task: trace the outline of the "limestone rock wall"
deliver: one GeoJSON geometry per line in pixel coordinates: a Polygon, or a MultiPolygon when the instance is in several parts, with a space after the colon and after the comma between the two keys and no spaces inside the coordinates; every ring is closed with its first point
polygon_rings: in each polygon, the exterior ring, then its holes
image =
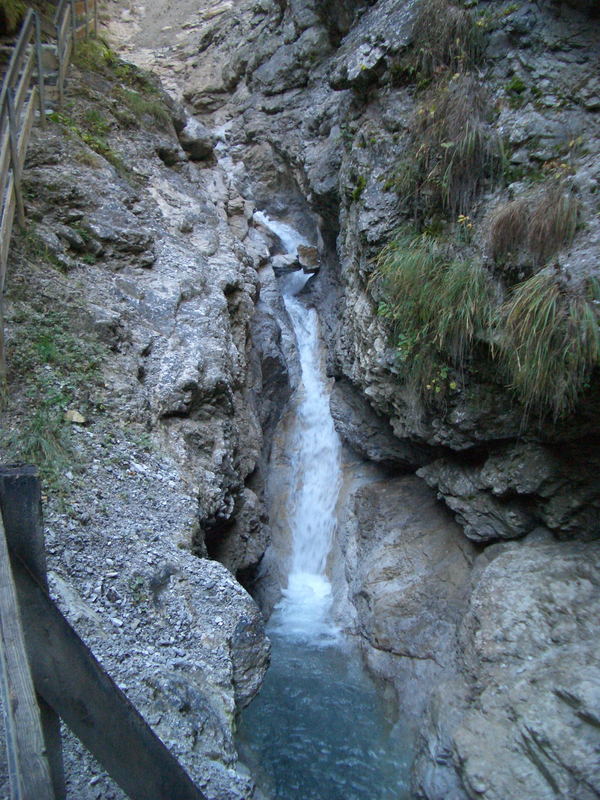
{"type": "MultiPolygon", "coordinates": [[[[589,646],[596,545],[584,541],[597,539],[597,373],[573,413],[555,423],[527,415],[497,367],[477,349],[468,372],[440,399],[424,397],[404,380],[372,287],[373,261],[407,216],[406,203],[387,185],[410,143],[410,129],[422,92],[402,71],[421,3],[395,0],[343,7],[343,26],[333,30],[319,2],[266,2],[236,5],[235,14],[197,21],[201,66],[182,58],[187,99],[209,125],[224,131],[239,191],[273,214],[309,230],[308,209],[317,223],[321,270],[309,289],[322,318],[330,374],[337,379],[331,406],[342,437],[356,452],[396,472],[362,487],[348,504],[339,537],[357,624],[370,666],[393,683],[405,709],[421,721],[415,772],[415,796],[436,799],[597,796],[600,786],[591,766],[598,753],[597,727],[589,712],[598,685],[599,665],[589,646]],[[576,690],[570,699],[562,681],[572,666],[576,690]],[[436,504],[436,494],[456,517],[458,528],[436,504]],[[417,479],[397,475],[418,469],[432,493],[417,479]],[[242,49],[233,28],[245,37],[242,49]]],[[[507,160],[505,178],[483,186],[469,214],[475,231],[468,246],[485,259],[491,211],[527,190],[523,176],[534,172],[541,181],[564,161],[571,194],[578,199],[580,224],[570,245],[557,255],[560,274],[576,288],[596,274],[600,232],[597,215],[599,133],[597,111],[598,16],[591,4],[482,2],[468,5],[485,34],[484,59],[475,70],[476,80],[490,95],[489,133],[503,139],[507,160]]],[[[527,274],[494,274],[500,294],[527,274]]]]}
{"type": "MultiPolygon", "coordinates": [[[[419,90],[401,71],[421,4],[418,0],[329,3],[314,0],[149,4],[112,1],[113,30],[125,54],[160,73],[168,89],[196,114],[193,123],[171,102],[171,116],[181,137],[148,118],[138,134],[110,122],[107,142],[133,174],[124,176],[64,122],[32,152],[28,167],[36,232],[63,272],[64,294],[81,307],[80,324],[103,340],[113,353],[101,393],[109,417],[96,416],[78,439],[79,452],[97,466],[93,491],[76,499],[70,512],[55,510],[55,570],[60,582],[86,550],[74,609],[88,619],[105,614],[118,631],[127,615],[144,631],[143,610],[177,606],[175,582],[193,560],[185,602],[195,607],[195,591],[217,597],[203,608],[210,620],[191,649],[207,662],[208,679],[192,680],[179,652],[189,619],[186,605],[169,643],[157,642],[149,625],[144,649],[173,648],[169,670],[159,657],[138,702],[157,701],[167,730],[190,721],[188,758],[206,778],[210,797],[251,797],[251,783],[235,772],[230,716],[257,688],[268,655],[256,610],[220,566],[192,558],[186,550],[216,556],[242,577],[251,575],[265,548],[264,470],[277,422],[297,377],[292,344],[267,256],[274,249],[252,220],[254,207],[292,223],[318,247],[321,270],[308,289],[321,314],[329,372],[337,380],[331,403],[341,434],[354,451],[382,466],[347,503],[339,538],[358,633],[370,665],[394,686],[402,707],[420,727],[414,781],[416,797],[444,800],[598,796],[598,664],[593,644],[597,631],[597,483],[598,393],[596,374],[576,412],[555,424],[528,418],[494,365],[476,351],[472,370],[443,399],[425,398],[403,379],[372,285],[373,261],[406,216],[404,200],[386,184],[407,148],[419,90]],[[127,528],[151,569],[123,557],[115,570],[102,517],[107,498],[115,501],[110,533],[115,540],[124,514],[137,520],[127,528]],[[141,514],[141,499],[157,492],[125,427],[148,434],[161,454],[151,466],[165,484],[157,502],[162,514],[141,514]],[[113,430],[116,466],[103,456],[105,432],[113,430]],[[93,580],[94,558],[112,568],[102,581],[93,580]],[[63,525],[69,530],[68,548],[59,541],[63,525]],[[160,555],[179,544],[165,565],[160,555]]],[[[485,57],[476,75],[490,93],[493,116],[488,129],[502,136],[510,156],[506,180],[484,186],[472,211],[474,251],[484,252],[490,211],[523,191],[522,171],[567,168],[570,190],[578,199],[581,223],[558,261],[563,279],[581,287],[598,269],[598,22],[593,3],[480,1],[473,10],[486,32],[485,57]]],[[[14,268],[20,292],[27,285],[45,301],[57,302],[49,280],[25,258],[14,268]]],[[[96,103],[111,94],[96,78],[83,94],[96,103]]],[[[497,275],[499,292],[519,275],[497,275]]],[[[19,326],[19,295],[8,323],[19,326]]]]}
{"type": "MultiPolygon", "coordinates": [[[[107,61],[101,49],[71,68],[65,108],[50,115],[46,130],[35,129],[24,174],[28,228],[14,239],[6,284],[8,400],[2,411],[2,459],[41,460],[51,588],[63,611],[108,670],[210,798],[238,800],[254,796],[253,781],[239,768],[233,737],[235,714],[257,693],[269,661],[269,644],[258,607],[232,575],[259,562],[267,541],[262,493],[263,427],[268,434],[289,389],[286,365],[268,334],[255,345],[250,333],[273,315],[266,291],[257,317],[261,264],[268,245],[260,237],[244,248],[238,235],[253,213],[226,180],[207,151],[193,145],[206,134],[189,124],[181,144],[175,130],[185,130],[179,108],[128,66],[107,61]],[[221,553],[224,566],[206,557],[221,553]],[[64,420],[66,412],[75,413],[73,424],[64,420]]],[[[65,747],[69,798],[122,798],[122,794],[72,739],[65,747]]]]}

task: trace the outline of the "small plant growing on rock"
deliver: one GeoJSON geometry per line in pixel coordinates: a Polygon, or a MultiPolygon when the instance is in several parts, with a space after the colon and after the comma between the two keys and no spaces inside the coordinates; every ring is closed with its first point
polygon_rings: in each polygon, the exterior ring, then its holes
{"type": "Polygon", "coordinates": [[[443,71],[462,72],[474,66],[481,58],[483,51],[483,40],[481,28],[477,26],[468,10],[446,0],[423,0],[418,8],[413,30],[413,44],[408,54],[392,68],[392,77],[398,82],[415,80],[419,84],[424,85],[433,77],[443,71]]]}
{"type": "Polygon", "coordinates": [[[511,107],[518,108],[522,106],[525,100],[525,94],[528,86],[525,83],[519,76],[515,75],[505,86],[505,91],[508,96],[511,107]]]}
{"type": "Polygon", "coordinates": [[[89,393],[97,390],[101,362],[105,351],[93,335],[75,328],[63,309],[48,310],[42,305],[39,309],[18,301],[12,315],[13,334],[7,344],[7,362],[9,366],[9,385],[18,386],[20,397],[18,413],[23,415],[18,427],[11,431],[3,431],[0,441],[9,458],[30,462],[39,466],[43,477],[54,489],[60,486],[62,473],[72,453],[69,425],[65,420],[65,412],[71,408],[85,407],[89,400],[89,393]]]}

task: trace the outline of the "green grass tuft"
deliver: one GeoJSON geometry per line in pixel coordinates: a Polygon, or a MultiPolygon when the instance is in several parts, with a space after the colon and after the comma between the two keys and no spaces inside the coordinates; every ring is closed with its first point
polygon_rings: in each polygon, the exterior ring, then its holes
{"type": "Polygon", "coordinates": [[[399,360],[404,367],[405,376],[422,391],[434,386],[439,390],[439,374],[448,376],[450,367],[463,371],[476,338],[490,327],[493,310],[493,288],[487,273],[478,263],[453,257],[431,237],[425,235],[415,236],[404,232],[381,252],[373,278],[381,298],[379,313],[390,321],[397,348],[399,360]]]}
{"type": "Polygon", "coordinates": [[[161,99],[155,95],[148,96],[136,90],[130,89],[118,88],[115,92],[115,97],[127,107],[133,114],[136,120],[140,121],[145,117],[149,117],[164,127],[169,125],[171,117],[167,108],[161,99]]]}
{"type": "Polygon", "coordinates": [[[26,4],[20,0],[0,0],[0,24],[3,20],[4,26],[0,25],[0,30],[4,27],[6,33],[11,33],[16,30],[27,8],[26,4]]]}
{"type": "Polygon", "coordinates": [[[134,65],[120,59],[105,41],[98,37],[92,37],[77,44],[74,56],[74,62],[80,70],[98,73],[111,80],[119,82],[123,85],[142,93],[159,96],[160,92],[150,75],[134,65]]]}
{"type": "Polygon", "coordinates": [[[525,407],[526,413],[537,411],[541,416],[548,413],[557,419],[573,409],[600,357],[600,335],[597,315],[591,301],[583,295],[568,292],[555,273],[540,272],[517,286],[500,311],[500,337],[501,359],[508,374],[510,382],[525,407]]]}

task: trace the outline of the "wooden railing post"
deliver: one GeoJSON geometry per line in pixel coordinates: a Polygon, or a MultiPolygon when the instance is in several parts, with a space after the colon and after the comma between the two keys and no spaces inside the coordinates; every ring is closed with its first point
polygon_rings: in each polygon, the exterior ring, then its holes
{"type": "MultiPolygon", "coordinates": [[[[0,508],[3,517],[7,543],[12,557],[18,558],[27,568],[43,588],[47,590],[46,556],[44,544],[40,481],[35,466],[0,466],[0,508]]],[[[66,793],[60,732],[60,718],[39,694],[38,696],[43,732],[54,791],[55,800],[64,800],[66,793]]]]}
{"type": "Polygon", "coordinates": [[[5,346],[4,325],[4,301],[2,288],[0,286],[0,408],[4,407],[5,398],[7,373],[6,366],[5,346]]]}
{"type": "Polygon", "coordinates": [[[13,190],[15,194],[16,202],[17,218],[19,226],[23,229],[25,226],[25,218],[21,179],[21,172],[20,161],[18,151],[18,136],[17,123],[14,106],[14,89],[9,88],[6,94],[6,102],[8,114],[9,128],[9,136],[11,155],[11,159],[13,174],[13,190]]]}
{"type": "Polygon", "coordinates": [[[40,112],[40,123],[42,128],[46,128],[45,85],[42,54],[41,35],[41,26],[40,17],[38,13],[35,14],[35,42],[37,66],[38,78],[39,102],[40,112]]]}
{"type": "Polygon", "coordinates": [[[76,37],[77,25],[75,4],[75,0],[69,0],[70,9],[71,17],[71,26],[72,44],[73,52],[75,52],[76,46],[76,37]]]}
{"type": "Polygon", "coordinates": [[[54,794],[45,752],[46,748],[39,711],[28,661],[21,618],[2,518],[0,513],[0,686],[4,708],[11,800],[54,800],[54,794]]]}

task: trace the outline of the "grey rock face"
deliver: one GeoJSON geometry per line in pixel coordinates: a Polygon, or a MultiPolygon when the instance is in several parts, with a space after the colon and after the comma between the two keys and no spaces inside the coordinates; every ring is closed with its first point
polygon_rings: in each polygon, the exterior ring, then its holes
{"type": "MultiPolygon", "coordinates": [[[[247,252],[227,223],[227,207],[235,193],[216,166],[178,162],[168,167],[159,149],[180,147],[174,132],[121,128],[112,115],[109,92],[100,110],[112,121],[108,136],[115,166],[52,121],[45,132],[34,131],[25,179],[29,188],[33,238],[38,219],[42,245],[34,255],[17,250],[11,274],[28,288],[7,304],[9,329],[20,320],[14,309],[41,296],[65,296],[77,305],[77,324],[107,345],[100,390],[86,415],[87,427],[77,426],[74,459],[87,478],[73,481],[69,512],[50,505],[50,565],[67,614],[117,680],[211,798],[238,800],[252,796],[252,781],[237,770],[233,738],[234,714],[256,694],[268,664],[269,648],[257,606],[222,565],[191,555],[221,548],[232,553],[224,559],[233,572],[258,563],[267,544],[261,493],[247,485],[260,469],[262,441],[256,385],[263,381],[261,360],[255,360],[250,335],[259,282],[255,265],[256,241],[247,252]],[[122,440],[134,428],[160,456],[122,440]],[[70,270],[56,270],[64,262],[70,270]]],[[[105,789],[105,797],[121,796],[107,781],[95,789],[77,769],[72,779],[74,796],[84,800],[105,789]]],[[[69,84],[76,113],[86,113],[91,94],[73,77],[69,84]]]]}
{"type": "Polygon", "coordinates": [[[179,141],[182,147],[188,154],[190,159],[194,161],[203,161],[209,158],[213,155],[213,140],[211,135],[207,128],[196,120],[191,118],[186,121],[186,125],[178,134],[179,141]]]}
{"type": "Polygon", "coordinates": [[[517,538],[531,532],[540,521],[555,532],[556,536],[596,537],[600,529],[598,521],[598,500],[594,478],[597,468],[598,456],[594,447],[565,445],[561,448],[521,443],[502,447],[477,465],[467,467],[452,459],[441,459],[421,468],[418,472],[438,493],[455,513],[467,536],[475,541],[517,538]]]}
{"type": "Polygon", "coordinates": [[[428,698],[430,682],[453,668],[455,629],[467,602],[469,573],[476,552],[425,484],[415,477],[402,477],[368,484],[356,492],[352,513],[343,533],[350,596],[358,612],[358,626],[368,645],[367,658],[372,668],[393,682],[404,714],[421,715],[428,698]]]}
{"type": "Polygon", "coordinates": [[[419,444],[396,438],[388,421],[374,412],[364,397],[346,381],[339,380],[334,383],[330,401],[331,412],[338,432],[345,442],[366,459],[409,471],[431,460],[434,456],[435,451],[419,444]]]}
{"type": "Polygon", "coordinates": [[[597,716],[600,689],[596,623],[599,598],[599,550],[597,545],[562,544],[512,548],[493,561],[482,574],[460,631],[466,669],[477,681],[477,696],[453,734],[454,756],[460,766],[460,774],[470,796],[499,799],[515,793],[539,798],[594,798],[599,789],[598,755],[600,744],[597,716]]]}
{"type": "MultiPolygon", "coordinates": [[[[416,796],[430,800],[598,797],[595,701],[599,670],[591,645],[597,595],[596,544],[560,543],[536,530],[542,522],[558,537],[598,536],[597,405],[595,382],[578,414],[556,425],[527,421],[498,371],[476,355],[457,388],[440,401],[422,396],[405,382],[372,288],[373,260],[403,220],[403,199],[385,187],[406,147],[407,130],[415,110],[415,90],[398,85],[393,69],[409,45],[417,2],[386,0],[364,4],[316,2],[240,2],[199,23],[186,56],[172,49],[178,60],[187,60],[185,94],[210,129],[225,129],[236,192],[276,216],[301,218],[307,200],[318,219],[320,271],[309,290],[322,318],[328,369],[338,385],[332,404],[341,434],[360,454],[405,468],[422,466],[422,474],[455,513],[472,541],[464,537],[420,480],[397,478],[360,489],[341,533],[352,597],[369,664],[389,680],[416,716],[424,712],[415,770],[416,796]]],[[[576,167],[573,180],[587,223],[560,257],[561,266],[575,281],[596,272],[600,227],[595,210],[599,182],[596,66],[598,57],[597,19],[589,2],[518,4],[480,0],[476,12],[490,28],[486,63],[479,75],[492,94],[498,132],[508,141],[511,172],[531,167],[540,174],[557,162],[576,167]],[[507,88],[515,75],[526,84],[520,103],[513,103],[507,88]],[[586,153],[569,144],[582,136],[586,153]]],[[[280,413],[273,387],[285,384],[288,336],[274,305],[263,304],[267,282],[263,281],[256,317],[257,346],[253,390],[260,386],[266,399],[256,412],[267,429],[280,413]]],[[[521,180],[482,196],[474,209],[475,245],[482,248],[492,209],[527,188],[521,180]]],[[[206,506],[228,526],[242,487],[227,491],[227,481],[215,498],[207,497],[206,506]]],[[[190,408],[183,381],[171,407],[190,408]]],[[[231,458],[218,463],[231,474],[231,458]]]]}

